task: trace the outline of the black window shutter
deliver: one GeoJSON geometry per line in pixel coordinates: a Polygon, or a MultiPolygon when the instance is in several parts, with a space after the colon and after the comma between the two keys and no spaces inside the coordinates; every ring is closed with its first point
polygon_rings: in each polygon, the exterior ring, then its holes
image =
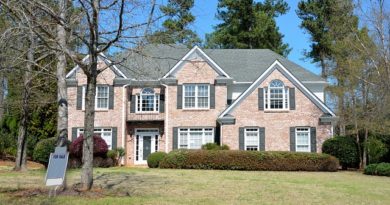
{"type": "Polygon", "coordinates": [[[289,98],[290,110],[295,110],[296,105],[295,104],[295,88],[289,88],[289,98]]]}
{"type": "Polygon", "coordinates": [[[316,133],[316,127],[312,127],[310,128],[311,146],[311,152],[317,152],[317,148],[316,133]]]}
{"type": "Polygon", "coordinates": [[[260,110],[264,110],[264,92],[263,90],[265,89],[261,88],[258,88],[258,109],[260,110]]]}
{"type": "Polygon", "coordinates": [[[221,145],[220,142],[220,127],[218,126],[219,127],[215,127],[214,130],[214,143],[219,144],[217,145],[221,145]]]}
{"type": "Polygon", "coordinates": [[[109,86],[109,109],[114,109],[114,88],[113,86],[109,86]]]}
{"type": "Polygon", "coordinates": [[[172,143],[173,150],[178,149],[178,127],[173,127],[173,145],[172,143]]]}
{"type": "Polygon", "coordinates": [[[245,128],[241,127],[239,129],[239,150],[245,150],[245,142],[244,129],[245,128]]]}
{"type": "Polygon", "coordinates": [[[159,111],[160,113],[164,113],[165,111],[165,97],[164,93],[161,93],[159,97],[159,111]]]}
{"type": "Polygon", "coordinates": [[[182,85],[178,85],[177,88],[177,109],[182,109],[182,101],[183,87],[182,85]]]}
{"type": "Polygon", "coordinates": [[[130,112],[131,113],[135,113],[135,109],[136,97],[137,96],[133,95],[131,97],[130,112]]]}
{"type": "Polygon", "coordinates": [[[290,151],[295,152],[296,150],[295,134],[295,127],[290,127],[290,151]]]}
{"type": "Polygon", "coordinates": [[[77,140],[78,135],[77,137],[77,130],[78,128],[77,127],[73,127],[72,130],[72,140],[73,142],[76,138],[77,140]]]}
{"type": "Polygon", "coordinates": [[[210,85],[210,109],[215,109],[215,99],[216,101],[215,96],[215,85],[210,85]]]}
{"type": "Polygon", "coordinates": [[[259,129],[259,133],[260,141],[259,140],[260,144],[260,151],[265,151],[265,129],[264,127],[260,127],[259,129]]]}
{"type": "Polygon", "coordinates": [[[116,149],[117,147],[117,127],[113,127],[112,130],[112,150],[116,149]]]}
{"type": "Polygon", "coordinates": [[[82,108],[82,98],[83,98],[82,94],[83,88],[82,86],[78,86],[77,89],[77,95],[76,104],[76,108],[77,110],[81,110],[82,108]]]}

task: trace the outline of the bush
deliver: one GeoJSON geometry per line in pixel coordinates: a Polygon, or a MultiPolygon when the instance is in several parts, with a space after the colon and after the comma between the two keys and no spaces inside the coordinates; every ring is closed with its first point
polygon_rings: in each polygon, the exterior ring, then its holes
{"type": "Polygon", "coordinates": [[[149,168],[158,168],[159,166],[159,164],[167,154],[168,153],[162,152],[154,152],[149,155],[147,159],[147,163],[149,168]]]}
{"type": "Polygon", "coordinates": [[[326,154],[310,153],[286,152],[266,152],[250,151],[228,150],[215,150],[211,151],[205,150],[176,150],[169,153],[159,164],[160,168],[198,169],[210,169],[233,170],[252,170],[275,171],[337,171],[339,165],[338,160],[334,157],[326,154]]]}
{"type": "Polygon", "coordinates": [[[364,174],[371,175],[388,176],[390,177],[390,163],[380,163],[378,164],[371,164],[366,167],[364,171],[364,174]]]}
{"type": "MultiPolygon", "coordinates": [[[[106,157],[106,155],[108,151],[108,147],[105,141],[99,136],[93,136],[93,153],[94,157],[106,157]]],[[[76,157],[82,157],[83,149],[83,135],[80,135],[77,139],[72,142],[70,146],[70,155],[76,157]]]]}
{"type": "Polygon", "coordinates": [[[358,148],[356,143],[353,138],[349,137],[341,136],[337,136],[327,140],[323,143],[322,150],[323,153],[329,154],[338,158],[343,169],[347,169],[349,167],[355,168],[358,167],[360,158],[359,160],[358,148]]]}
{"type": "MultiPolygon", "coordinates": [[[[58,138],[57,137],[53,137],[51,138],[44,139],[40,141],[39,141],[34,149],[33,154],[33,160],[43,164],[47,167],[49,161],[50,153],[53,153],[55,149],[58,138]]],[[[67,146],[69,143],[69,141],[67,141],[67,146]]]]}
{"type": "Polygon", "coordinates": [[[113,149],[115,150],[109,150],[106,155],[107,155],[107,157],[112,159],[115,160],[117,159],[118,154],[117,150],[113,149]]]}
{"type": "Polygon", "coordinates": [[[221,146],[215,143],[207,143],[203,145],[202,145],[201,149],[204,150],[229,150],[229,146],[224,144],[224,145],[221,146]]]}
{"type": "Polygon", "coordinates": [[[388,152],[388,148],[386,146],[381,140],[374,138],[370,138],[367,143],[367,149],[370,163],[379,163],[382,156],[383,156],[388,152]]]}

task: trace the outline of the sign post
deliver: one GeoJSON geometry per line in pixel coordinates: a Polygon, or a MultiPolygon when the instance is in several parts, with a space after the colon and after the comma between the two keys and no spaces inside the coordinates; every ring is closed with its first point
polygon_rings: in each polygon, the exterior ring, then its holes
{"type": "Polygon", "coordinates": [[[47,171],[45,179],[46,183],[46,186],[48,186],[52,187],[49,193],[50,197],[53,190],[53,186],[54,188],[54,196],[56,195],[56,191],[60,186],[64,184],[65,176],[68,160],[69,153],[67,152],[67,148],[66,146],[64,147],[57,147],[55,148],[55,152],[50,154],[49,162],[47,171]]]}

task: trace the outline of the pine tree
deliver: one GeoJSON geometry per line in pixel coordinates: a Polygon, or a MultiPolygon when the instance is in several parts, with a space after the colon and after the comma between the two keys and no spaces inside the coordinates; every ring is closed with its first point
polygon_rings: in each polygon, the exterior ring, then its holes
{"type": "Polygon", "coordinates": [[[195,45],[200,43],[201,41],[195,32],[188,27],[195,21],[195,17],[191,14],[190,10],[194,5],[194,0],[169,0],[166,5],[160,7],[161,12],[168,18],[162,24],[163,28],[157,31],[149,37],[149,42],[153,43],[172,44],[183,44],[188,47],[192,47],[195,45]]]}
{"type": "Polygon", "coordinates": [[[283,36],[279,31],[279,29],[276,24],[275,18],[286,13],[289,8],[287,4],[284,0],[266,0],[263,2],[256,2],[253,0],[219,0],[217,18],[223,22],[215,26],[215,31],[212,33],[207,35],[206,39],[207,47],[214,48],[235,48],[244,49],[267,48],[272,50],[282,55],[287,56],[291,49],[288,48],[288,44],[284,44],[282,40],[283,36]]]}
{"type": "Polygon", "coordinates": [[[337,0],[303,0],[298,3],[298,8],[297,13],[298,17],[302,20],[301,27],[306,30],[309,34],[311,38],[311,50],[305,53],[306,57],[311,58],[313,63],[319,63],[321,67],[321,76],[325,78],[329,75],[329,67],[327,64],[331,55],[331,49],[332,37],[329,31],[330,21],[332,16],[337,15],[335,12],[334,7],[337,3],[337,0]]]}

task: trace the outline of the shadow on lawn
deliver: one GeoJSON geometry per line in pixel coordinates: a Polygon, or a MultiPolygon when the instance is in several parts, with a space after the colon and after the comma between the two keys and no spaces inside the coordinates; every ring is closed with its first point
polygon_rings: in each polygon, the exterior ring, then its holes
{"type": "MultiPolygon", "coordinates": [[[[98,198],[110,196],[112,197],[139,196],[144,194],[146,190],[148,190],[152,187],[157,186],[166,185],[170,183],[168,179],[160,176],[131,173],[119,172],[114,173],[107,173],[97,174],[94,179],[94,183],[93,188],[89,191],[85,192],[80,190],[80,183],[74,183],[70,186],[68,185],[66,189],[64,189],[57,191],[57,196],[78,196],[90,198],[98,198]]],[[[28,188],[20,187],[22,188],[10,189],[0,189],[0,194],[5,194],[13,198],[37,197],[42,196],[47,197],[49,194],[49,188],[28,188]]]]}

